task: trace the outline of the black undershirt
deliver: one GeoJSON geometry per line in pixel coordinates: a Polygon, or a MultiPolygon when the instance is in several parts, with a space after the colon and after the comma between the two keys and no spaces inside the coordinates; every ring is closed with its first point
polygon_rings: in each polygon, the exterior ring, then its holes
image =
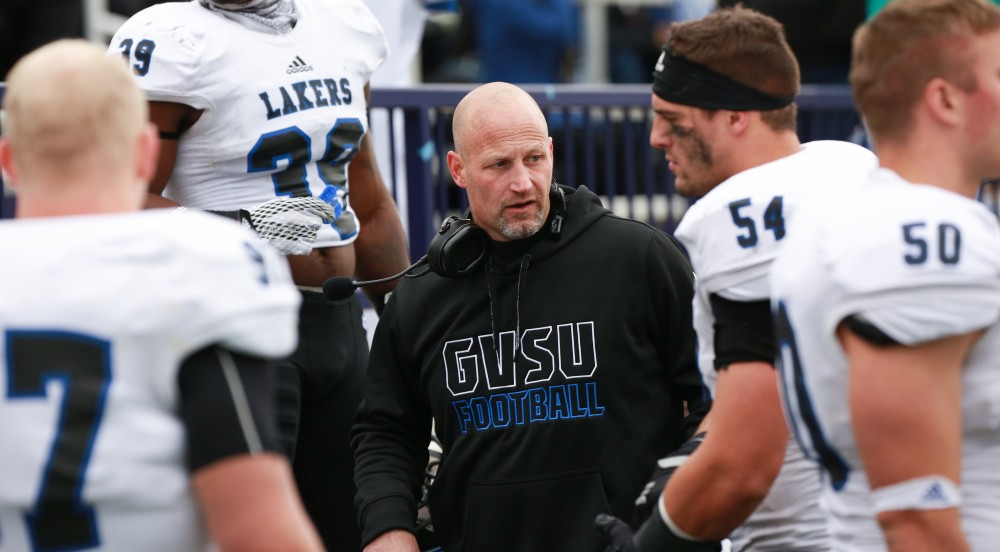
{"type": "Polygon", "coordinates": [[[230,456],[268,451],[280,452],[276,429],[274,368],[268,360],[236,353],[211,345],[190,355],[182,364],[178,373],[179,399],[179,413],[186,431],[188,469],[192,473],[207,465],[230,456]],[[224,366],[227,358],[232,358],[231,379],[227,379],[224,366]],[[249,407],[242,411],[242,422],[240,412],[244,406],[249,407]]]}

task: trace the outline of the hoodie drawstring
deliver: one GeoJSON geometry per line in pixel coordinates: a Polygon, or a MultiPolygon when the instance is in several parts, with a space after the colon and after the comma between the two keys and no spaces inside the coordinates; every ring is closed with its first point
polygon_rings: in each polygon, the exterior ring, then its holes
{"type": "MultiPolygon", "coordinates": [[[[499,352],[500,345],[499,334],[496,328],[496,317],[494,304],[498,302],[496,292],[492,282],[492,259],[490,258],[484,263],[490,308],[490,319],[493,338],[493,346],[498,368],[503,369],[499,352]]],[[[526,275],[530,264],[531,254],[525,254],[521,260],[518,275],[515,300],[516,332],[514,338],[514,346],[512,362],[516,361],[517,353],[519,349],[520,331],[520,300],[526,285],[526,275]]]]}

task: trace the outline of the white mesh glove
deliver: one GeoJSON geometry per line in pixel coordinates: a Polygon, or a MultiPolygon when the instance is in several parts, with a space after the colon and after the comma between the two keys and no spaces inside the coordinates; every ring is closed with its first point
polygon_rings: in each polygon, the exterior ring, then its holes
{"type": "Polygon", "coordinates": [[[267,242],[285,255],[307,255],[311,251],[319,230],[323,224],[334,221],[344,209],[338,199],[332,204],[312,196],[302,197],[281,197],[270,200],[247,210],[240,210],[239,217],[243,225],[255,231],[263,241],[267,242]]]}

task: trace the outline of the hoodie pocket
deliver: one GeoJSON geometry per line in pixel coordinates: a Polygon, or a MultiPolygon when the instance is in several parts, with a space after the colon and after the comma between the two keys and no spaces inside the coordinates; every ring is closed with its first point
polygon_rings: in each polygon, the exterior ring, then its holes
{"type": "Polygon", "coordinates": [[[463,551],[476,552],[600,552],[603,547],[593,526],[594,517],[599,513],[610,511],[599,470],[591,469],[511,479],[471,482],[463,551]]]}

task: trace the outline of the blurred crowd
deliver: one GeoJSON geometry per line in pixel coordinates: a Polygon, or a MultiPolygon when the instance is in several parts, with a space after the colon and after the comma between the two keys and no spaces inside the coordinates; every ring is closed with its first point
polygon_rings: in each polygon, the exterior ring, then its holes
{"type": "MultiPolygon", "coordinates": [[[[584,82],[587,78],[583,69],[588,35],[581,1],[575,0],[461,0],[445,2],[406,0],[396,3],[370,0],[371,7],[383,23],[398,34],[423,32],[419,42],[418,79],[424,82],[464,82],[561,83],[584,82]],[[396,22],[397,14],[406,12],[409,4],[418,5],[425,15],[396,22]],[[400,24],[423,28],[403,29],[400,24]]],[[[804,83],[845,83],[851,34],[868,13],[872,13],[888,0],[741,0],[744,5],[773,16],[785,26],[790,45],[799,58],[804,83]]],[[[604,15],[607,23],[607,81],[614,83],[649,83],[649,69],[666,39],[670,22],[700,18],[718,7],[736,4],[737,0],[664,0],[662,5],[635,6],[608,0],[604,15]]],[[[84,35],[84,3],[79,0],[52,0],[44,3],[30,0],[5,0],[0,7],[0,74],[6,74],[14,61],[35,47],[57,38],[84,35]]],[[[150,0],[108,0],[109,10],[126,17],[157,2],[150,0]]],[[[391,46],[395,40],[394,33],[387,30],[391,46]]]]}

